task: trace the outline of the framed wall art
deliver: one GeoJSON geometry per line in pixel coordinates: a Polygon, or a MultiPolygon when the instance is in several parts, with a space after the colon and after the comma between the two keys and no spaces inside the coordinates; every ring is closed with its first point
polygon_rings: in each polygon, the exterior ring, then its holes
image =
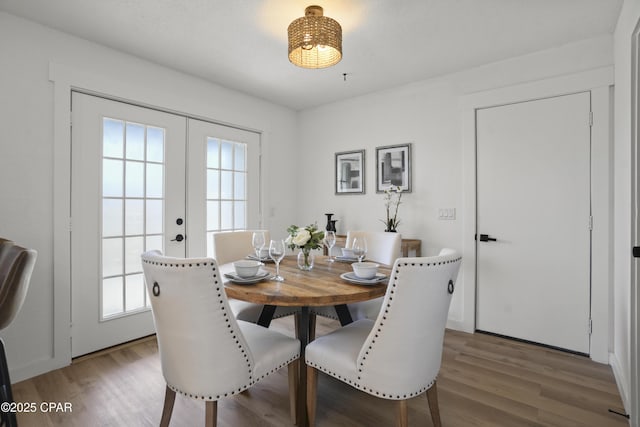
{"type": "Polygon", "coordinates": [[[386,146],[376,148],[376,192],[380,193],[391,187],[399,187],[405,192],[411,192],[411,144],[404,144],[400,145],[386,146]]]}
{"type": "Polygon", "coordinates": [[[352,194],[365,194],[365,150],[359,150],[357,151],[341,152],[335,153],[335,192],[337,195],[352,194]]]}

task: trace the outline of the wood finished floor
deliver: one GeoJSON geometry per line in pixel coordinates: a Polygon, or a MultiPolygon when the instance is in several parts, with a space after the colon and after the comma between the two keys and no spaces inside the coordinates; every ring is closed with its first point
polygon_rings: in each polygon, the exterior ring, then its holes
{"type": "MultiPolygon", "coordinates": [[[[439,402],[443,425],[449,427],[484,426],[559,426],[592,427],[629,426],[628,421],[622,417],[608,412],[609,408],[624,412],[610,367],[592,362],[587,358],[491,336],[447,331],[442,366],[438,381],[439,402]]],[[[19,427],[70,426],[157,426],[160,420],[165,386],[162,376],[155,338],[151,337],[129,344],[74,360],[71,366],[15,384],[12,391],[17,402],[71,402],[73,413],[24,413],[18,415],[19,427]]],[[[393,402],[377,399],[322,374],[318,378],[317,427],[351,426],[356,427],[393,426],[395,411],[393,402]]],[[[218,405],[218,427],[290,426],[287,387],[287,369],[283,369],[259,383],[247,393],[221,400],[218,405]]],[[[177,396],[171,426],[199,426],[204,424],[204,403],[177,396]]],[[[425,395],[409,401],[409,426],[432,426],[425,395]]],[[[292,318],[275,320],[272,328],[292,334],[292,318]]],[[[338,326],[337,322],[318,318],[318,336],[338,326]]]]}

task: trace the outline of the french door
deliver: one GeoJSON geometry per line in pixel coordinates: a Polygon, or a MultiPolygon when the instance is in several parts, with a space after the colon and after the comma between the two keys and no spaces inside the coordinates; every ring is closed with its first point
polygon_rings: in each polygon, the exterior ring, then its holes
{"type": "Polygon", "coordinates": [[[72,356],[77,356],[154,333],[150,304],[144,284],[140,255],[146,250],[157,249],[170,256],[207,256],[212,231],[242,229],[259,226],[259,163],[260,143],[258,134],[85,94],[74,92],[72,96],[72,204],[71,208],[72,356]]]}
{"type": "Polygon", "coordinates": [[[187,223],[188,243],[188,253],[211,257],[213,253],[213,232],[239,230],[261,227],[260,188],[260,135],[253,132],[203,121],[188,119],[188,155],[187,196],[188,210],[191,220],[187,223]]]}

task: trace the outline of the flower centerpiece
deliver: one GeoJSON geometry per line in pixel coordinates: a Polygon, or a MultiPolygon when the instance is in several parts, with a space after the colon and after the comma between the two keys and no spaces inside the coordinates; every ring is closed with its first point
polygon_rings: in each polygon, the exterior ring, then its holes
{"type": "Polygon", "coordinates": [[[302,250],[298,255],[298,267],[304,270],[311,270],[313,267],[313,255],[311,252],[312,249],[317,249],[321,248],[324,237],[324,231],[318,230],[317,224],[312,224],[302,228],[292,224],[287,230],[289,235],[285,241],[285,242],[290,249],[300,248],[302,250]]]}
{"type": "Polygon", "coordinates": [[[401,205],[402,189],[400,186],[392,186],[384,190],[384,198],[386,210],[386,220],[381,220],[386,226],[385,232],[396,232],[400,222],[397,217],[400,203],[401,205]]]}

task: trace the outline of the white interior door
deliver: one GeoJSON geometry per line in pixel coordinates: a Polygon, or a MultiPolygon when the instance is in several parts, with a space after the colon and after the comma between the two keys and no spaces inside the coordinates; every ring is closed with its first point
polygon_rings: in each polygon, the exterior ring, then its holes
{"type": "Polygon", "coordinates": [[[496,241],[477,241],[477,329],[583,353],[589,354],[590,278],[590,92],[574,94],[477,110],[477,236],[484,234],[496,241]]]}
{"type": "Polygon", "coordinates": [[[185,241],[175,236],[185,234],[185,155],[186,119],[179,116],[74,92],[72,96],[72,257],[72,357],[80,355],[156,332],[155,331],[143,279],[140,256],[145,250],[159,249],[170,256],[185,257],[185,241]]]}

